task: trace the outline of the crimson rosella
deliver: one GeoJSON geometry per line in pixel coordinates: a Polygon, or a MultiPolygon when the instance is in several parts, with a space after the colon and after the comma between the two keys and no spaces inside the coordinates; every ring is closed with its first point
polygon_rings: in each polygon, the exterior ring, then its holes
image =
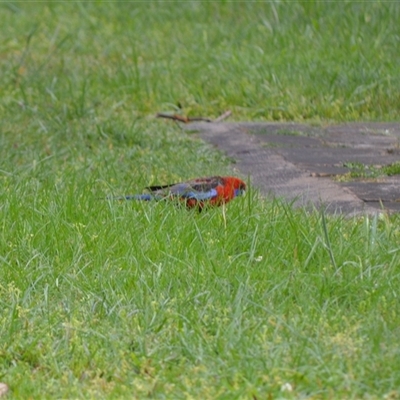
{"type": "Polygon", "coordinates": [[[145,200],[143,201],[158,200],[177,199],[185,203],[188,208],[197,207],[201,209],[206,205],[217,206],[228,202],[237,196],[242,195],[246,188],[246,184],[240,178],[229,176],[213,176],[193,179],[185,182],[178,183],[159,186],[150,186],[145,188],[150,192],[143,194],[131,195],[120,197],[120,199],[133,200],[145,200]]]}

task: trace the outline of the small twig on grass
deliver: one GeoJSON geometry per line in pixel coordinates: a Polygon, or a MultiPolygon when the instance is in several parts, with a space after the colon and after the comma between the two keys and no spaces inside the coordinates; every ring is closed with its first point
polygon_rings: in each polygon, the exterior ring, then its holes
{"type": "Polygon", "coordinates": [[[162,118],[171,119],[175,121],[183,122],[184,123],[188,123],[196,121],[199,121],[212,122],[212,120],[200,117],[188,117],[175,114],[172,115],[170,114],[159,113],[155,115],[158,118],[162,118]]]}
{"type": "Polygon", "coordinates": [[[232,111],[230,110],[228,110],[222,114],[213,121],[214,122],[220,122],[225,119],[229,117],[232,113],[232,111]]]}
{"type": "Polygon", "coordinates": [[[182,122],[183,123],[187,123],[199,121],[208,122],[219,122],[225,119],[231,115],[233,113],[229,110],[222,114],[214,120],[212,120],[208,118],[200,117],[191,117],[183,116],[176,114],[157,113],[156,116],[158,118],[163,118],[170,119],[176,121],[182,122]]]}

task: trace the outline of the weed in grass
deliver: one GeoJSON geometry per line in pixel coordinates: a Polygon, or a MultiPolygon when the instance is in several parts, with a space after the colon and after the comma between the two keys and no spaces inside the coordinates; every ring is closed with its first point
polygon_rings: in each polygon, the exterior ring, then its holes
{"type": "Polygon", "coordinates": [[[339,176],[335,177],[335,180],[342,181],[346,181],[356,179],[377,179],[381,177],[387,176],[391,176],[400,174],[400,164],[398,162],[382,166],[368,165],[358,162],[347,162],[343,164],[344,167],[349,168],[349,172],[339,176]]]}
{"type": "Polygon", "coordinates": [[[399,175],[400,173],[400,162],[396,162],[388,165],[382,166],[381,171],[382,169],[383,174],[388,176],[399,175]]]}

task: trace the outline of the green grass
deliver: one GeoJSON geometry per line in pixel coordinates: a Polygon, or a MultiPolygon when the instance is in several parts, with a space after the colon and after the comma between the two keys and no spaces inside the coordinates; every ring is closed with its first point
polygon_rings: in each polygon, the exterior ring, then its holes
{"type": "Polygon", "coordinates": [[[16,192],[3,197],[2,263],[1,274],[1,379],[9,383],[16,397],[79,398],[103,397],[212,398],[279,396],[282,384],[289,383],[294,387],[293,397],[316,396],[323,398],[379,397],[399,386],[398,322],[399,240],[398,218],[365,218],[354,220],[327,217],[326,232],[319,214],[294,211],[278,202],[260,202],[254,193],[231,204],[228,210],[226,228],[219,209],[201,215],[170,206],[100,201],[84,189],[65,191],[63,195],[38,189],[33,198],[16,185],[16,192]]]}
{"type": "Polygon", "coordinates": [[[398,118],[399,86],[399,6],[395,3],[276,2],[266,3],[192,2],[174,3],[150,2],[142,3],[40,3],[2,2],[0,11],[0,380],[10,387],[10,398],[154,398],[158,399],[369,398],[398,398],[400,382],[398,287],[400,283],[399,217],[384,215],[351,219],[294,209],[282,202],[263,200],[254,188],[227,206],[225,221],[222,208],[198,214],[163,203],[113,202],[105,197],[138,192],[145,186],[204,175],[232,173],[232,166],[224,156],[169,122],[151,118],[158,111],[179,111],[191,115],[215,116],[229,107],[235,119],[336,120],[394,120],[398,118]]]}
{"type": "Polygon", "coordinates": [[[46,104],[46,111],[54,115],[61,113],[80,116],[90,113],[106,115],[129,110],[132,115],[153,114],[158,111],[176,111],[179,103],[187,115],[215,116],[230,108],[235,119],[318,120],[376,120],[399,119],[400,54],[398,50],[400,38],[400,7],[398,2],[377,1],[370,2],[276,1],[267,3],[218,1],[210,2],[99,2],[62,4],[52,1],[39,3],[4,2],[0,4],[1,46],[0,71],[2,78],[2,106],[18,108],[22,106],[40,112],[46,104]]]}

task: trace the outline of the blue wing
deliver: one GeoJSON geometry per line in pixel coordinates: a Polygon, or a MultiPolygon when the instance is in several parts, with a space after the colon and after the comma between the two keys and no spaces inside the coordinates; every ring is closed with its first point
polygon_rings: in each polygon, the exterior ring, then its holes
{"type": "Polygon", "coordinates": [[[191,199],[195,199],[200,201],[203,200],[209,200],[216,197],[218,193],[217,192],[215,189],[212,189],[206,192],[198,192],[190,191],[181,195],[182,198],[191,199]]]}
{"type": "Polygon", "coordinates": [[[159,194],[157,195],[163,194],[164,196],[168,196],[179,197],[187,199],[193,198],[199,200],[205,200],[210,199],[218,195],[216,189],[210,188],[207,190],[198,190],[189,182],[183,182],[185,183],[180,183],[158,190],[154,191],[153,194],[159,194]]]}

